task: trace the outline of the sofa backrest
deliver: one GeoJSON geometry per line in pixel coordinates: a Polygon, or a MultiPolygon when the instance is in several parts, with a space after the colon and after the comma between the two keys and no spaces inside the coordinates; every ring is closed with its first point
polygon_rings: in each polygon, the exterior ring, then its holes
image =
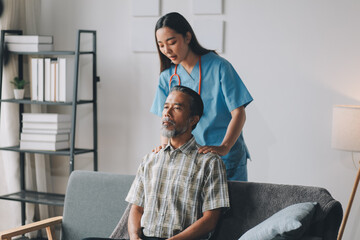
{"type": "Polygon", "coordinates": [[[342,218],[342,208],[340,203],[332,198],[329,192],[325,189],[317,187],[290,185],[229,181],[230,206],[230,210],[225,213],[218,225],[212,240],[232,240],[239,239],[245,232],[258,224],[282,209],[293,204],[304,202],[317,202],[318,204],[310,229],[305,234],[327,240],[335,240],[339,229],[342,218]]]}
{"type": "Polygon", "coordinates": [[[69,178],[65,199],[63,219],[61,235],[61,239],[66,240],[80,240],[86,237],[109,237],[117,224],[125,209],[128,203],[124,200],[134,179],[135,176],[106,173],[86,171],[73,171],[69,178]]]}

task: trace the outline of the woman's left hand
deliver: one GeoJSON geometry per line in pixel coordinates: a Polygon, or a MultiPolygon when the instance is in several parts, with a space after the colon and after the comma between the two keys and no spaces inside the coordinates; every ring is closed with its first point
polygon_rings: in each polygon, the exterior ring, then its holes
{"type": "Polygon", "coordinates": [[[228,154],[229,150],[226,146],[221,145],[219,146],[201,146],[198,151],[200,153],[204,153],[204,154],[209,152],[217,154],[221,156],[228,154]]]}

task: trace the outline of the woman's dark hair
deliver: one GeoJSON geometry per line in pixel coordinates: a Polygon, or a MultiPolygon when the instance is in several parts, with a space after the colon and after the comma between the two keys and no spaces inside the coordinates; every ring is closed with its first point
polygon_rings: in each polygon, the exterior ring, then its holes
{"type": "Polygon", "coordinates": [[[160,60],[160,73],[171,66],[171,60],[161,53],[157,42],[156,35],[156,31],[161,28],[166,27],[170,28],[178,33],[183,35],[185,37],[188,31],[191,35],[191,39],[189,45],[191,51],[200,56],[201,56],[210,52],[215,52],[215,51],[207,49],[201,46],[197,39],[193,30],[188,21],[180,14],[176,12],[171,12],[161,17],[157,22],[155,28],[155,39],[158,52],[160,60]]]}
{"type": "MultiPolygon", "coordinates": [[[[169,94],[174,91],[178,91],[183,93],[189,96],[190,98],[190,116],[199,116],[199,120],[203,114],[204,105],[200,95],[198,93],[191,89],[187,87],[179,85],[177,85],[172,88],[169,94]]],[[[197,124],[196,124],[192,126],[192,129],[196,129],[195,128],[197,124]]]]}

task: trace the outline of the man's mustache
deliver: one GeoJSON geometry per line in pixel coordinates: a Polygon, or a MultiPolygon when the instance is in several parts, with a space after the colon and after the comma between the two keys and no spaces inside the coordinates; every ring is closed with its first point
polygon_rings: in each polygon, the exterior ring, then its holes
{"type": "Polygon", "coordinates": [[[168,117],[164,117],[162,120],[162,124],[164,124],[164,122],[167,122],[173,125],[175,125],[175,122],[173,121],[168,117]]]}

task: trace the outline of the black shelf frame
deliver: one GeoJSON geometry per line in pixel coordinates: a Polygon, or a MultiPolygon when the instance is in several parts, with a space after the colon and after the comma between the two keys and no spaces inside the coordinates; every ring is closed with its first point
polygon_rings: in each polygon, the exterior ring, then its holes
{"type": "Polygon", "coordinates": [[[46,193],[43,192],[29,191],[24,190],[22,191],[1,196],[0,195],[0,199],[29,203],[40,204],[58,206],[63,206],[65,196],[64,194],[46,193]]]}
{"type": "MultiPolygon", "coordinates": [[[[18,146],[4,147],[0,147],[0,150],[12,151],[22,153],[35,153],[40,154],[59,155],[70,156],[71,154],[69,147],[68,149],[66,149],[53,151],[37,150],[32,150],[20,149],[20,148],[19,144],[18,146]]],[[[76,148],[75,147],[74,152],[75,155],[89,153],[94,152],[94,149],[76,148]]]]}
{"type": "MultiPolygon", "coordinates": [[[[43,101],[38,101],[30,100],[29,98],[26,98],[22,99],[4,99],[0,100],[0,102],[18,103],[23,104],[30,104],[54,105],[71,105],[74,103],[70,102],[61,102],[43,101]]],[[[95,101],[93,100],[78,100],[76,104],[78,105],[81,104],[87,104],[92,103],[95,101]]]]}
{"type": "Polygon", "coordinates": [[[94,171],[98,170],[98,150],[97,108],[97,82],[101,81],[97,74],[96,32],[92,30],[78,30],[77,34],[76,51],[53,51],[31,52],[10,51],[6,53],[18,56],[18,74],[19,78],[23,78],[23,56],[35,56],[40,57],[68,55],[74,56],[75,60],[73,98],[73,102],[61,102],[39,101],[34,101],[28,98],[22,99],[2,99],[1,95],[2,87],[2,79],[5,50],[5,35],[9,34],[16,35],[22,35],[22,30],[2,30],[0,42],[0,102],[19,104],[19,113],[20,130],[22,127],[22,114],[24,111],[24,104],[71,106],[72,112],[72,116],[70,138],[70,148],[62,150],[53,151],[31,150],[26,150],[22,149],[18,146],[1,147],[0,150],[8,151],[19,152],[20,156],[20,192],[13,193],[1,196],[0,199],[16,201],[21,202],[21,208],[22,224],[25,225],[25,203],[30,203],[50,205],[63,206],[65,195],[59,194],[31,191],[25,190],[25,153],[33,153],[53,155],[69,156],[69,172],[74,171],[75,155],[93,153],[93,167],[94,171]],[[82,105],[84,104],[91,104],[93,109],[93,148],[75,148],[76,121],[77,117],[77,105],[82,105]],[[78,100],[79,67],[80,55],[92,55],[93,72],[92,73],[92,99],[86,100],[78,100]],[[92,35],[92,51],[81,51],[80,46],[81,38],[84,34],[88,34],[92,35]]]}

